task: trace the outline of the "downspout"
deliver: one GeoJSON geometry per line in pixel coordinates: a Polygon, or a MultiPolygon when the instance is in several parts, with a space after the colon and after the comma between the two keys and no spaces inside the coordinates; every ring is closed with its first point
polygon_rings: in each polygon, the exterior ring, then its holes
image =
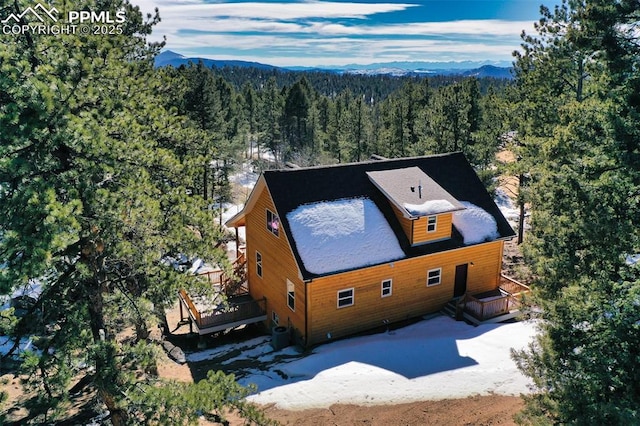
{"type": "Polygon", "coordinates": [[[306,348],[309,339],[308,332],[308,322],[309,324],[308,317],[308,306],[309,304],[307,286],[313,281],[311,280],[307,280],[309,281],[304,280],[306,281],[303,281],[305,285],[304,287],[305,291],[305,332],[304,345],[306,348]]]}

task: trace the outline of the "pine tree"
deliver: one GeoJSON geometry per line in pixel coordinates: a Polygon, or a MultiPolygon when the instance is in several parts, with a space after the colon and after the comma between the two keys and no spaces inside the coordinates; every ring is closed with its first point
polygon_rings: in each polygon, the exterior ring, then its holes
{"type": "MultiPolygon", "coordinates": [[[[0,35],[0,236],[0,294],[11,294],[14,290],[36,284],[42,289],[34,305],[7,330],[16,338],[36,336],[39,350],[21,358],[21,370],[37,397],[29,415],[33,422],[49,423],[63,416],[72,380],[85,376],[101,402],[108,409],[112,425],[149,421],[168,422],[153,416],[181,401],[181,409],[171,423],[193,422],[201,411],[223,413],[225,407],[236,407],[250,419],[262,418],[238,397],[248,392],[218,375],[192,387],[163,384],[154,373],[156,348],[147,338],[156,321],[156,312],[173,301],[178,288],[197,284],[162,261],[181,254],[223,261],[224,254],[215,249],[221,238],[220,230],[212,225],[202,197],[189,194],[193,183],[189,160],[170,147],[192,136],[185,120],[158,104],[156,94],[163,93],[166,76],[153,70],[153,57],[162,45],[147,45],[145,38],[159,18],[152,15],[145,21],[137,8],[119,0],[109,0],[98,4],[76,1],[66,3],[70,9],[98,8],[112,12],[123,10],[127,13],[122,35],[48,35],[40,34],[0,35]],[[217,390],[216,398],[205,405],[192,392],[209,387],[217,390]],[[119,333],[130,326],[136,331],[132,339],[124,340],[119,333]]],[[[9,7],[16,15],[32,4],[18,0],[9,7]]]]}
{"type": "Polygon", "coordinates": [[[261,92],[260,125],[259,125],[261,136],[260,138],[264,146],[268,147],[274,154],[277,161],[282,161],[283,142],[282,137],[283,97],[278,89],[275,78],[270,78],[261,92]]]}
{"type": "Polygon", "coordinates": [[[529,349],[515,354],[520,368],[534,380],[537,392],[527,398],[527,409],[520,419],[523,423],[546,424],[637,424],[640,417],[640,377],[635,366],[640,355],[640,312],[637,308],[640,291],[640,272],[638,266],[626,261],[628,255],[639,251],[640,200],[639,147],[637,133],[640,120],[638,97],[630,94],[638,90],[639,41],[632,27],[638,20],[637,2],[571,1],[551,11],[543,8],[537,37],[524,36],[524,52],[517,60],[518,83],[522,92],[522,103],[527,119],[522,126],[523,160],[530,168],[531,178],[532,228],[526,241],[526,252],[536,276],[535,288],[542,311],[541,333],[529,349]]]}

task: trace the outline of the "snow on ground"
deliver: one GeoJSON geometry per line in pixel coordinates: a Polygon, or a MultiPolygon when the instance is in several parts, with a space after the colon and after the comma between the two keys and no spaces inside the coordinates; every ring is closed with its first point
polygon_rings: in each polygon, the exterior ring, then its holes
{"type": "Polygon", "coordinates": [[[240,170],[235,173],[229,177],[230,182],[234,183],[245,188],[252,189],[257,181],[259,176],[259,174],[254,171],[253,167],[250,163],[244,162],[241,166],[240,170]]]}
{"type": "Polygon", "coordinates": [[[524,348],[536,333],[535,323],[530,321],[505,324],[490,324],[474,327],[445,316],[439,316],[392,331],[341,340],[315,347],[310,354],[299,353],[294,346],[275,351],[269,345],[270,337],[259,337],[243,343],[228,345],[187,355],[188,362],[197,362],[215,358],[233,351],[235,356],[220,363],[230,367],[238,360],[238,370],[231,370],[243,385],[256,384],[259,392],[249,397],[251,401],[261,404],[274,404],[283,409],[300,410],[310,408],[326,408],[333,404],[381,405],[492,394],[515,395],[529,392],[530,381],[519,372],[510,356],[510,350],[524,348]]]}
{"type": "MultiPolygon", "coordinates": [[[[223,225],[230,219],[238,213],[244,208],[244,203],[234,204],[227,203],[223,204],[222,223],[223,225]]],[[[238,228],[238,235],[242,241],[246,241],[246,231],[245,233],[246,228],[243,226],[238,228]]],[[[235,232],[235,228],[227,228],[232,231],[235,232]]]]}
{"type": "Polygon", "coordinates": [[[640,254],[635,254],[633,255],[627,255],[626,258],[626,264],[632,266],[632,265],[636,265],[640,263],[640,254]]]}
{"type": "Polygon", "coordinates": [[[501,188],[497,188],[495,192],[495,198],[494,200],[500,210],[504,216],[511,225],[513,227],[517,226],[519,218],[519,210],[505,190],[501,188]]]}
{"type": "Polygon", "coordinates": [[[453,204],[446,200],[429,200],[424,203],[420,204],[416,204],[404,203],[403,206],[409,213],[415,216],[424,216],[437,214],[452,210],[455,208],[453,204]]]}
{"type": "MultiPolygon", "coordinates": [[[[10,296],[0,296],[0,312],[11,308],[11,300],[15,298],[26,297],[36,300],[42,292],[42,285],[40,281],[32,278],[24,287],[17,288],[10,296]]],[[[11,349],[14,343],[8,336],[0,335],[0,356],[6,355],[11,349]]],[[[16,354],[28,350],[34,350],[32,339],[28,338],[23,338],[20,341],[16,354]]]]}
{"type": "Polygon", "coordinates": [[[494,217],[483,209],[467,201],[461,201],[465,208],[465,210],[456,211],[453,215],[453,223],[458,231],[462,234],[464,241],[466,245],[494,240],[499,237],[496,221],[494,217]]]}
{"type": "Polygon", "coordinates": [[[393,231],[384,216],[373,202],[365,197],[313,203],[300,206],[286,215],[292,234],[305,267],[311,273],[322,274],[396,260],[405,256],[393,231]]]}

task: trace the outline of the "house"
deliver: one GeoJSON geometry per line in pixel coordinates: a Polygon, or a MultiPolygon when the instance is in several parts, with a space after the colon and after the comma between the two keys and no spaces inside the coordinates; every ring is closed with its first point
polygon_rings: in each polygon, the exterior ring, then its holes
{"type": "Polygon", "coordinates": [[[514,232],[461,152],[412,158],[375,160],[353,164],[265,171],[259,179],[243,209],[226,223],[228,227],[246,227],[246,253],[248,290],[254,300],[266,300],[266,325],[287,327],[298,344],[308,346],[440,310],[452,299],[496,290],[500,283],[504,241],[513,238],[514,232]]]}

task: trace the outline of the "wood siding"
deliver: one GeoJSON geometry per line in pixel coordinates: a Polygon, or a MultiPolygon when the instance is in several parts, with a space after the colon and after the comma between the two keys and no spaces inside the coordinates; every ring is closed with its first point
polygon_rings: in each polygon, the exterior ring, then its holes
{"type": "Polygon", "coordinates": [[[393,322],[415,317],[440,310],[453,296],[456,265],[468,263],[467,291],[472,294],[495,289],[499,283],[502,260],[503,241],[495,241],[450,251],[411,259],[406,259],[317,279],[307,284],[307,301],[309,314],[308,335],[307,344],[315,344],[383,325],[386,320],[393,322]],[[337,291],[354,288],[354,306],[337,308],[337,291]],[[427,287],[427,270],[442,268],[442,282],[438,285],[427,287]],[[381,297],[381,282],[386,279],[393,279],[393,294],[388,297],[381,297]]]}
{"type": "Polygon", "coordinates": [[[420,217],[413,221],[412,244],[414,245],[451,238],[452,228],[452,213],[445,213],[441,214],[435,215],[437,219],[435,232],[428,232],[427,229],[428,217],[420,217]]]}
{"type": "Polygon", "coordinates": [[[445,213],[437,215],[436,230],[428,233],[427,228],[428,217],[411,218],[407,218],[399,208],[395,204],[390,203],[395,215],[408,238],[411,245],[416,245],[451,238],[452,228],[452,213],[445,213]]]}
{"type": "Polygon", "coordinates": [[[267,229],[267,210],[277,213],[268,191],[265,187],[258,196],[255,204],[246,217],[246,241],[249,290],[251,296],[256,300],[266,298],[267,324],[271,327],[274,310],[279,318],[279,325],[293,327],[295,337],[304,339],[305,329],[305,288],[304,283],[299,276],[299,271],[284,231],[280,226],[278,237],[267,229]],[[295,292],[295,312],[290,309],[287,302],[287,279],[294,284],[295,292]],[[262,255],[262,277],[258,276],[256,270],[256,250],[262,255]]]}
{"type": "Polygon", "coordinates": [[[403,230],[405,234],[408,238],[411,244],[413,244],[413,220],[404,216],[403,212],[394,204],[390,203],[391,207],[403,230]]]}
{"type": "MultiPolygon", "coordinates": [[[[279,316],[279,325],[292,327],[297,340],[304,345],[311,345],[352,334],[383,325],[383,321],[395,322],[415,317],[440,310],[453,296],[456,265],[468,264],[467,291],[472,294],[479,293],[497,288],[502,264],[503,241],[496,241],[415,258],[407,259],[315,279],[305,284],[302,280],[286,236],[281,226],[277,237],[266,228],[267,209],[279,215],[265,186],[258,195],[253,207],[246,217],[246,240],[249,292],[256,301],[266,297],[267,323],[270,327],[273,311],[279,316]],[[350,288],[354,288],[354,305],[337,308],[337,292],[350,288]],[[427,270],[442,268],[441,284],[427,287],[427,270]],[[291,310],[287,303],[287,278],[295,285],[295,311],[291,310]],[[393,279],[392,295],[381,297],[382,280],[393,279]],[[256,274],[256,250],[262,255],[262,278],[256,274]]],[[[438,229],[446,223],[451,227],[451,212],[446,220],[439,217],[438,229]]],[[[426,234],[426,217],[422,227],[426,234]]]]}

